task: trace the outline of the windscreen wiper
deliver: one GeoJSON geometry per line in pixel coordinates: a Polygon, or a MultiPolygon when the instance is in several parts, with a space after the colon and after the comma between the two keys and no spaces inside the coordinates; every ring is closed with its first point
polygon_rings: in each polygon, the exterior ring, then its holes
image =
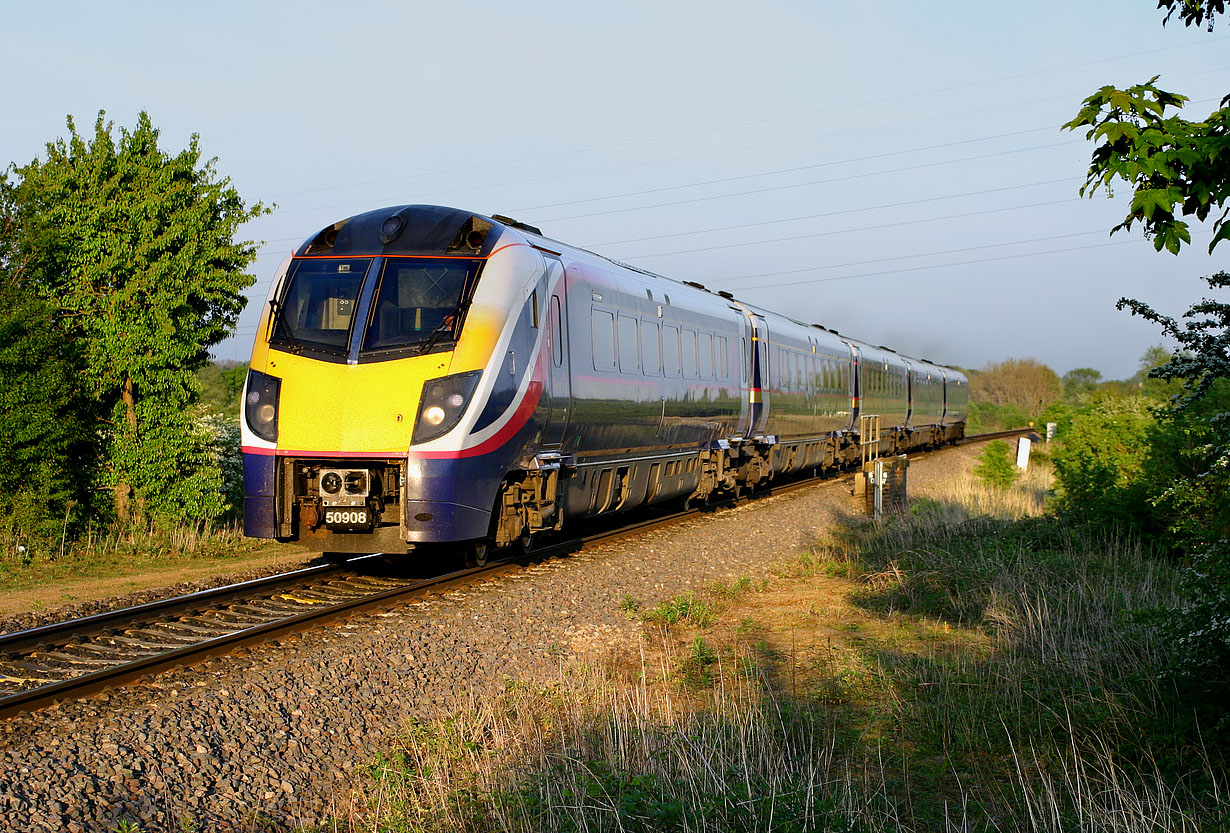
{"type": "Polygon", "coordinates": [[[278,335],[279,330],[284,334],[292,349],[292,352],[297,353],[303,351],[303,346],[294,335],[288,319],[286,318],[284,305],[276,299],[271,299],[269,303],[274,316],[273,336],[278,335]]]}
{"type": "Polygon", "coordinates": [[[441,337],[446,333],[451,332],[454,323],[450,316],[446,318],[429,336],[422,344],[419,348],[418,353],[422,355],[428,352],[441,337]]]}

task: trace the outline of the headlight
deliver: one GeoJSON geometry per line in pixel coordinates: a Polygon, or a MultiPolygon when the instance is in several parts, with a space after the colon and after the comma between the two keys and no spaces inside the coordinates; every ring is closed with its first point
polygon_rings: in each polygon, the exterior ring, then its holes
{"type": "Polygon", "coordinates": [[[417,414],[417,418],[413,436],[413,443],[427,442],[445,434],[453,428],[461,418],[481,376],[481,370],[430,380],[425,383],[417,414]]]}
{"type": "Polygon", "coordinates": [[[278,430],[278,404],[280,392],[280,379],[255,370],[250,369],[247,376],[245,404],[245,418],[248,426],[259,438],[276,443],[278,430]]]}

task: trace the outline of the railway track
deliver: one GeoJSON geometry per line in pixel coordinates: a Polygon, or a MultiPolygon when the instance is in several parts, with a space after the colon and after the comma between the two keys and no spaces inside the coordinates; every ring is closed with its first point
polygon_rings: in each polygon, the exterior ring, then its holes
{"type": "MultiPolygon", "coordinates": [[[[815,485],[821,478],[809,478],[766,488],[752,495],[675,513],[643,513],[639,520],[616,529],[598,530],[480,566],[422,578],[379,569],[379,555],[367,556],[342,564],[326,564],[0,636],[0,719],[43,708],[62,700],[79,698],[124,685],[175,666],[190,665],[362,611],[384,608],[414,596],[427,594],[520,568],[530,559],[539,560],[574,552],[587,545],[637,534],[692,517],[698,512],[815,485]]],[[[966,437],[961,444],[1029,433],[1030,428],[966,437]]]]}

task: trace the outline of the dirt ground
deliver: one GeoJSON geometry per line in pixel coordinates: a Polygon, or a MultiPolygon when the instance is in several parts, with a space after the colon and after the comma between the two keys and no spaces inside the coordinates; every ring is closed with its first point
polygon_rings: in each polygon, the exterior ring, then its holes
{"type": "MultiPolygon", "coordinates": [[[[189,585],[214,585],[278,572],[289,571],[316,561],[317,555],[298,548],[286,547],[230,556],[206,559],[185,559],[183,564],[145,572],[127,572],[107,577],[85,577],[52,582],[34,587],[8,590],[0,595],[0,620],[21,614],[43,612],[62,607],[75,607],[87,603],[189,585]]],[[[184,587],[184,593],[192,588],[184,587]]]]}

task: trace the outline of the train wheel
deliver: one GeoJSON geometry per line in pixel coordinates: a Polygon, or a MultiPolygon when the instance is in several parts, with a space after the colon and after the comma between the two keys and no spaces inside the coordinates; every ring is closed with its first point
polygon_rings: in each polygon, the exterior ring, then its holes
{"type": "Polygon", "coordinates": [[[519,552],[523,555],[529,554],[534,549],[534,538],[533,534],[528,527],[524,527],[520,536],[516,542],[516,546],[519,552]]]}
{"type": "Polygon", "coordinates": [[[465,549],[465,561],[467,566],[474,567],[484,567],[489,561],[491,548],[489,542],[483,538],[466,544],[465,549]]]}

